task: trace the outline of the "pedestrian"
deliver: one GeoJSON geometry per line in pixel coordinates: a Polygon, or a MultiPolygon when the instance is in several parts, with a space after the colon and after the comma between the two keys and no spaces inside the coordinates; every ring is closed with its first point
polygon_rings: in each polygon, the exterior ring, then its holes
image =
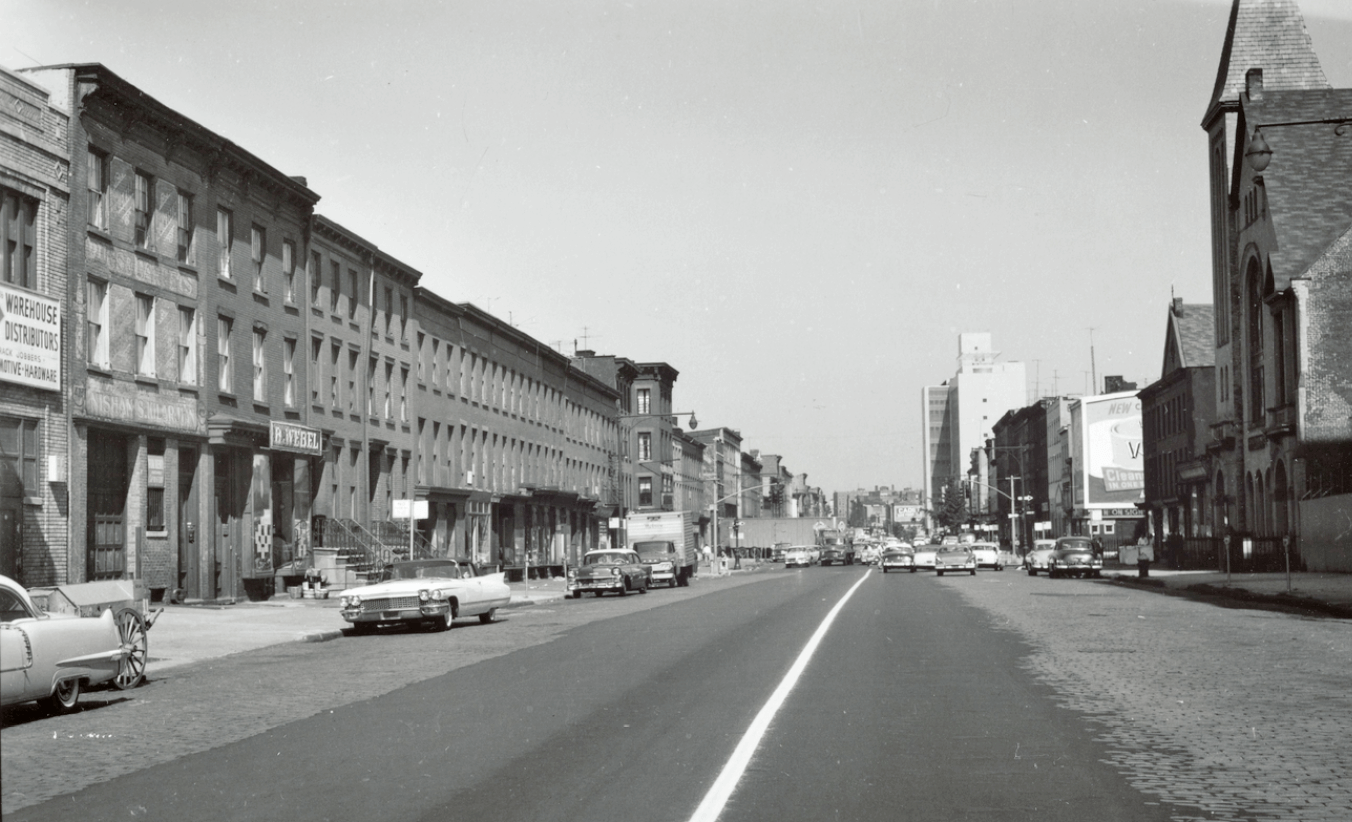
{"type": "Polygon", "coordinates": [[[1154,560],[1154,556],[1153,541],[1148,534],[1141,538],[1137,545],[1137,550],[1138,578],[1147,578],[1149,575],[1149,566],[1154,560]]]}

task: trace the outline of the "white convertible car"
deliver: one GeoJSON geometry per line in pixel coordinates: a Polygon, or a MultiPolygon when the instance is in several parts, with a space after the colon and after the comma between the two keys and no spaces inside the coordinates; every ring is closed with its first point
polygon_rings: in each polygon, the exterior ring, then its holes
{"type": "Polygon", "coordinates": [[[82,617],[72,614],[49,614],[38,609],[26,590],[12,579],[0,575],[0,706],[44,699],[57,712],[70,711],[76,706],[82,687],[102,684],[115,678],[128,651],[124,646],[111,609],[104,610],[100,617],[82,617]]]}
{"type": "Polygon", "coordinates": [[[357,633],[372,630],[383,624],[403,623],[430,626],[440,630],[448,629],[456,617],[478,616],[482,623],[491,623],[497,609],[509,603],[511,594],[502,572],[481,573],[477,567],[465,560],[435,559],[395,563],[387,569],[381,583],[345,590],[340,597],[341,614],[357,633]]]}

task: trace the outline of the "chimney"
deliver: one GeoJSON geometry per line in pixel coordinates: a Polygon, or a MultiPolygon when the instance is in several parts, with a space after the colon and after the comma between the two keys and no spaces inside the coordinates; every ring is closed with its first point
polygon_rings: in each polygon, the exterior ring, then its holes
{"type": "Polygon", "coordinates": [[[1179,298],[1175,297],[1172,301],[1172,311],[1174,315],[1180,317],[1184,315],[1183,304],[1183,298],[1179,298]]]}
{"type": "Polygon", "coordinates": [[[305,176],[294,175],[289,178],[303,186],[308,187],[308,182],[305,176]]]}
{"type": "Polygon", "coordinates": [[[1251,68],[1246,73],[1246,92],[1249,99],[1255,102],[1261,102],[1263,99],[1263,73],[1261,68],[1251,68]]]}

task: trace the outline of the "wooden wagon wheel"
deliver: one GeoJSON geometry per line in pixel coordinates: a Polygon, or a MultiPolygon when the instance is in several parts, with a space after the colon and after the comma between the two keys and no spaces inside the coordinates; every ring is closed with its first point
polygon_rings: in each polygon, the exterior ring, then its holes
{"type": "Polygon", "coordinates": [[[115,618],[122,646],[130,651],[122,661],[114,683],[118,689],[125,690],[135,688],[143,682],[148,658],[148,636],[146,623],[140,612],[133,608],[125,607],[116,612],[115,618]]]}

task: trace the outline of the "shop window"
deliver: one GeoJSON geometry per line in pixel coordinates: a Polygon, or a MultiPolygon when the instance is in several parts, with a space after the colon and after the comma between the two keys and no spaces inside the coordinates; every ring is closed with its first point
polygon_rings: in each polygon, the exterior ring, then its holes
{"type": "Polygon", "coordinates": [[[38,457],[39,445],[38,441],[39,421],[0,416],[0,497],[19,499],[40,497],[38,457]]]}

